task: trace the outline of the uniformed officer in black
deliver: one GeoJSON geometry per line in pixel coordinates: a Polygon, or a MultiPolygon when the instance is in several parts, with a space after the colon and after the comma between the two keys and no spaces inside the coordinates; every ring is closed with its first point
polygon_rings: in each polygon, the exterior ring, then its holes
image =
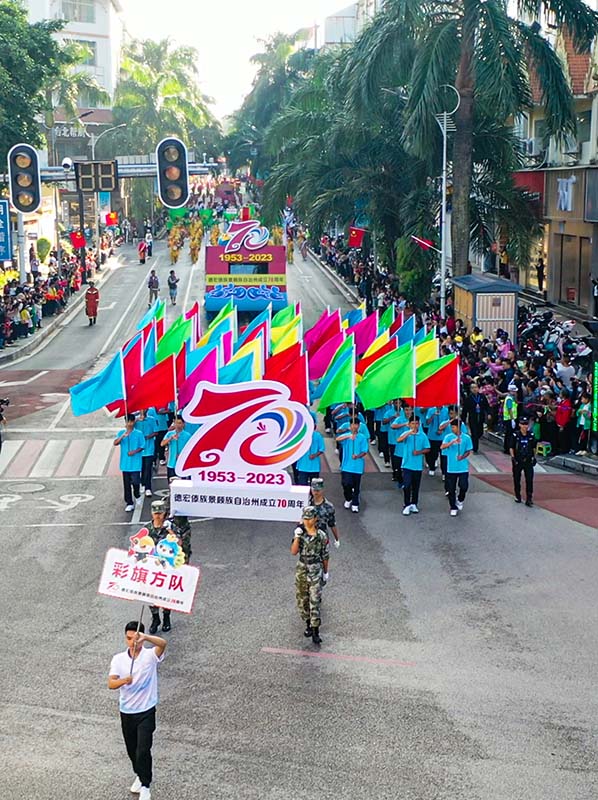
{"type": "Polygon", "coordinates": [[[536,462],[535,455],[537,442],[534,436],[529,430],[529,418],[521,417],[518,422],[518,430],[514,431],[511,443],[510,452],[512,460],[512,466],[515,500],[518,504],[522,502],[521,491],[521,474],[524,473],[526,485],[526,506],[531,507],[533,495],[533,469],[536,462]]]}

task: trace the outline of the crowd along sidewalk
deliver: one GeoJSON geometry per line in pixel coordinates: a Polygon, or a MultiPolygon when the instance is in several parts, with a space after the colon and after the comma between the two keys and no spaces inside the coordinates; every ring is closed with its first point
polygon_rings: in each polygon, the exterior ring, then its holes
{"type": "MultiPolygon", "coordinates": [[[[22,339],[0,351],[0,368],[5,365],[35,351],[47,342],[49,338],[56,334],[59,327],[63,325],[81,309],[85,302],[85,294],[88,284],[83,284],[76,297],[71,297],[65,309],[60,313],[52,317],[43,317],[42,328],[29,337],[22,339]]],[[[103,268],[94,275],[94,283],[99,289],[120,265],[123,256],[119,254],[109,258],[103,268]]]]}

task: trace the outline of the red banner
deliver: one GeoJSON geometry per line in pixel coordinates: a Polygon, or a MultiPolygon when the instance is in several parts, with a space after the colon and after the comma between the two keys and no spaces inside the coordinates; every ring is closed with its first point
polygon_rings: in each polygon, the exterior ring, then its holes
{"type": "Polygon", "coordinates": [[[86,247],[86,240],[84,235],[80,232],[72,232],[70,235],[71,245],[76,249],[80,249],[86,247]]]}
{"type": "Polygon", "coordinates": [[[118,213],[116,212],[108,212],[106,215],[106,220],[105,222],[106,226],[116,226],[118,223],[118,213]]]}
{"type": "Polygon", "coordinates": [[[348,243],[349,247],[354,248],[359,248],[362,246],[364,235],[366,231],[365,229],[356,227],[349,227],[349,236],[348,243]]]}

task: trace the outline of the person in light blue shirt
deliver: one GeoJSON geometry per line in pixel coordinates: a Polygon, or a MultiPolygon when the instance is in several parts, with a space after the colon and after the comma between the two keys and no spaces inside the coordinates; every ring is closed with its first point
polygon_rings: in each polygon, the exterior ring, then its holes
{"type": "Polygon", "coordinates": [[[382,456],[386,467],[390,466],[389,430],[390,425],[395,415],[395,409],[392,403],[388,403],[382,407],[381,414],[380,431],[382,456]]]}
{"type": "Polygon", "coordinates": [[[143,434],[145,440],[145,444],[142,456],[141,483],[145,490],[145,496],[152,497],[152,491],[153,464],[155,456],[155,439],[158,434],[156,416],[149,416],[148,410],[142,410],[135,424],[135,428],[143,434]]]}
{"type": "Polygon", "coordinates": [[[181,415],[177,415],[174,420],[174,428],[167,433],[162,440],[162,447],[168,447],[167,472],[167,476],[169,481],[176,477],[176,468],[177,460],[184,447],[192,436],[185,430],[185,423],[181,415]]]}
{"type": "Polygon", "coordinates": [[[409,422],[409,428],[406,432],[399,435],[399,442],[403,442],[403,453],[402,460],[403,480],[404,502],[403,515],[407,516],[412,513],[419,513],[418,503],[422,472],[424,467],[424,457],[430,449],[430,442],[427,435],[420,430],[420,420],[416,417],[412,417],[409,422]]]}
{"type": "Polygon", "coordinates": [[[124,497],[126,505],[124,510],[129,512],[134,510],[133,494],[138,503],[143,502],[140,493],[140,489],[142,462],[142,454],[145,447],[145,439],[141,431],[135,429],[136,417],[130,413],[126,417],[126,428],[119,431],[113,445],[120,447],[120,468],[123,477],[124,497]]]}
{"type": "Polygon", "coordinates": [[[365,458],[368,452],[368,438],[359,432],[360,421],[353,419],[350,425],[350,432],[342,434],[337,437],[337,441],[342,443],[341,482],[345,499],[344,508],[351,508],[352,513],[358,513],[359,509],[361,478],[365,470],[365,458]]]}
{"type": "Polygon", "coordinates": [[[406,433],[409,427],[409,420],[412,415],[413,408],[407,401],[403,401],[402,408],[399,408],[397,416],[391,423],[390,427],[394,434],[395,438],[394,452],[392,454],[393,478],[396,482],[399,490],[403,489],[402,457],[403,455],[403,443],[400,439],[401,433],[406,433]]]}
{"type": "Polygon", "coordinates": [[[299,485],[307,486],[311,484],[311,478],[319,478],[321,469],[321,457],[325,451],[324,439],[314,423],[314,427],[309,450],[300,457],[296,463],[297,475],[299,485]]]}
{"type": "MultiPolygon", "coordinates": [[[[456,406],[452,405],[447,408],[448,414],[447,419],[440,424],[439,428],[443,439],[451,430],[451,424],[452,420],[458,418],[458,410],[456,406]]],[[[447,455],[441,450],[440,460],[442,475],[446,478],[447,470],[447,455]]],[[[469,430],[466,423],[462,422],[460,429],[461,432],[469,435],[469,430]]],[[[445,484],[445,492],[449,491],[445,484]]]]}
{"type": "Polygon", "coordinates": [[[159,435],[155,437],[155,461],[163,465],[166,463],[165,456],[165,451],[162,442],[165,434],[169,427],[169,411],[168,407],[160,408],[161,409],[156,408],[151,414],[155,417],[158,425],[157,430],[159,435]]]}
{"type": "Polygon", "coordinates": [[[442,429],[444,423],[448,424],[449,416],[447,407],[443,406],[437,406],[429,409],[426,414],[427,434],[430,444],[430,449],[426,457],[429,475],[434,476],[441,443],[444,436],[442,429]]]}
{"type": "Polygon", "coordinates": [[[469,485],[469,457],[473,449],[472,438],[464,432],[458,418],[453,418],[450,423],[451,432],[444,437],[441,447],[447,459],[447,468],[445,485],[448,492],[450,515],[455,516],[462,510],[469,485]],[[458,498],[456,493],[457,485],[459,489],[458,498]]]}

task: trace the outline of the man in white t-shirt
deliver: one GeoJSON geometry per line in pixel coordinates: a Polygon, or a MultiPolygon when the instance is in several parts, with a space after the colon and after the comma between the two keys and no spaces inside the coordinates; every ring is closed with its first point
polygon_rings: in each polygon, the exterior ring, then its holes
{"type": "Polygon", "coordinates": [[[152,757],[151,752],[153,733],[156,726],[156,708],[158,701],[158,683],[157,666],[163,659],[163,654],[167,644],[166,640],[157,636],[145,635],[143,624],[133,620],[125,625],[125,640],[128,648],[112,658],[109,672],[108,689],[119,689],[120,695],[119,703],[122,732],[128,754],[136,776],[130,791],[139,794],[139,800],[151,800],[150,787],[152,776],[152,757]],[[147,642],[154,647],[144,647],[143,642],[147,642]]]}

